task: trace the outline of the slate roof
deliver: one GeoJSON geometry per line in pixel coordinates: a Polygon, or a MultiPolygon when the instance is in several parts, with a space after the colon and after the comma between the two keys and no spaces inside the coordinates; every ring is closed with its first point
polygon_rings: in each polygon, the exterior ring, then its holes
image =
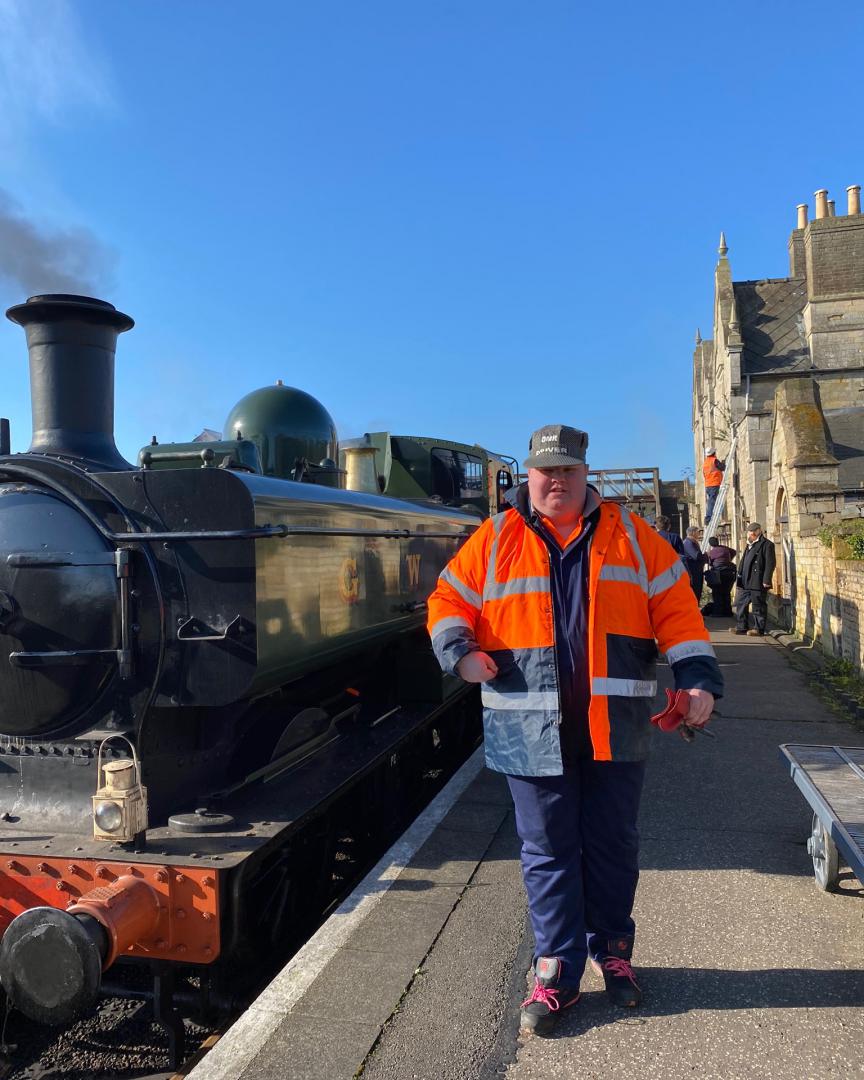
{"type": "Polygon", "coordinates": [[[802,314],[806,301],[806,281],[799,279],[767,279],[758,281],[733,282],[733,286],[740,324],[740,331],[744,346],[742,354],[742,375],[805,369],[809,366],[810,359],[802,322],[802,314]]]}
{"type": "Polygon", "coordinates": [[[833,445],[832,452],[839,462],[839,486],[843,491],[864,490],[864,406],[851,406],[843,408],[825,410],[824,414],[833,445]]]}

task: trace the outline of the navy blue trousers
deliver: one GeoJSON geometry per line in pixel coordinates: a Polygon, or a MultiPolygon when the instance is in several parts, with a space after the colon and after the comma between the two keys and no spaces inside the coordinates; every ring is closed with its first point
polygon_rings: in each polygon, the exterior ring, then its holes
{"type": "Polygon", "coordinates": [[[705,526],[709,525],[716,501],[720,490],[720,486],[705,487],[706,500],[705,526]]]}
{"type": "Polygon", "coordinates": [[[535,957],[554,956],[562,961],[561,985],[578,986],[589,954],[594,957],[605,955],[609,939],[616,941],[616,955],[629,954],[635,933],[632,911],[639,874],[637,819],[646,763],[581,761],[566,768],[563,775],[544,777],[507,776],[515,810],[517,832],[522,842],[521,861],[535,943],[535,957]]]}

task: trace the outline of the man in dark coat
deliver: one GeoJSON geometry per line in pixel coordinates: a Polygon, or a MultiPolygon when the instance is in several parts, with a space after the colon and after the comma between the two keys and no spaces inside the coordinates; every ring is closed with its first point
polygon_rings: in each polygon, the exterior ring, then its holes
{"type": "Polygon", "coordinates": [[[709,557],[701,551],[700,541],[702,534],[702,530],[695,526],[691,526],[686,531],[686,536],[683,542],[684,557],[683,561],[689,575],[692,588],[696,597],[697,603],[701,603],[701,598],[703,590],[704,569],[709,557]]]}
{"type": "Polygon", "coordinates": [[[737,580],[735,633],[753,636],[763,636],[766,628],[767,610],[767,593],[771,586],[776,563],[774,544],[763,535],[760,523],[753,522],[747,526],[747,548],[740,559],[737,580]],[[748,611],[752,608],[753,628],[748,629],[748,611]]]}

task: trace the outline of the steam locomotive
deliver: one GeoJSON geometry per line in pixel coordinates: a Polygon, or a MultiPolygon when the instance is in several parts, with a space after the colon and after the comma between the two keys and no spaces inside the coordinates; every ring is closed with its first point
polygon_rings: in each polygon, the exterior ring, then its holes
{"type": "MultiPolygon", "coordinates": [[[[172,992],[177,971],[196,972],[196,986],[225,986],[216,977],[263,956],[291,923],[293,910],[327,874],[334,836],[325,811],[343,799],[356,825],[374,830],[390,812],[380,788],[406,790],[423,764],[412,740],[421,729],[429,753],[464,737],[463,714],[450,729],[437,718],[475,710],[461,683],[439,674],[423,632],[425,600],[444,564],[478,523],[477,513],[423,498],[410,501],[380,495],[379,475],[346,491],[334,424],[318,401],[281,384],[247,395],[229,416],[225,441],[145,446],[135,467],[121,457],[112,435],[115,342],[134,322],[105,301],[70,295],[41,295],[6,312],[27,334],[30,362],[34,438],[28,452],[12,455],[7,434],[0,438],[0,982],[11,1003],[36,1020],[63,1025],[92,1006],[105,970],[119,959],[150,965],[157,1016],[168,1029],[175,1052],[183,1034],[172,992]]],[[[500,485],[507,464],[490,457],[488,466],[500,485]]]]}

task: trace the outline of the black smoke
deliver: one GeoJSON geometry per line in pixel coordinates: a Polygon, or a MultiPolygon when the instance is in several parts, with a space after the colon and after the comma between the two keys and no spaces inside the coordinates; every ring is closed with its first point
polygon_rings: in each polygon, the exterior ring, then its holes
{"type": "Polygon", "coordinates": [[[91,232],[84,228],[52,229],[38,226],[28,219],[6,194],[0,190],[0,278],[12,288],[27,296],[41,293],[60,292],[94,295],[110,286],[113,275],[114,254],[91,232]]]}

